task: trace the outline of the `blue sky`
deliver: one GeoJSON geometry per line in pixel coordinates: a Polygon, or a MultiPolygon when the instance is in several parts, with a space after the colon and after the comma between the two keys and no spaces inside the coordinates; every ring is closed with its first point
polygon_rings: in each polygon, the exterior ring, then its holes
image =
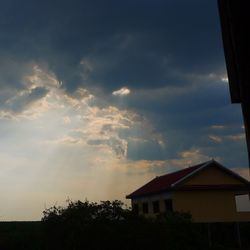
{"type": "Polygon", "coordinates": [[[58,1],[5,0],[1,1],[0,28],[0,146],[1,220],[33,220],[40,219],[44,208],[55,204],[62,204],[68,198],[96,201],[110,199],[124,199],[125,195],[155,176],[214,158],[224,165],[247,177],[247,157],[244,130],[240,105],[231,104],[220,31],[220,26],[216,0],[178,0],[174,1],[166,0],[88,1],[90,0],[58,1]]]}

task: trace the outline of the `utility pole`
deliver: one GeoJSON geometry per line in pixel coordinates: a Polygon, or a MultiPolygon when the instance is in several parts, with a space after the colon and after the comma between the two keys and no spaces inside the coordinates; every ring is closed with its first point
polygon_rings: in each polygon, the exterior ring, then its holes
{"type": "Polygon", "coordinates": [[[250,13],[250,0],[218,0],[219,13],[221,22],[221,26],[224,49],[225,56],[231,97],[232,103],[239,103],[241,104],[244,121],[248,154],[249,166],[250,168],[250,13]]]}

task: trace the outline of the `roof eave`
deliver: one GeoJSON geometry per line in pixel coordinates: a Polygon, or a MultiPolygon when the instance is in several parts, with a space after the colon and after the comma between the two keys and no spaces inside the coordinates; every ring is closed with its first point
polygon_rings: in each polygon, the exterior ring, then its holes
{"type": "Polygon", "coordinates": [[[168,188],[166,189],[165,189],[158,191],[146,193],[137,195],[133,195],[133,193],[129,195],[126,196],[126,199],[131,199],[140,198],[144,197],[151,196],[164,193],[170,191],[174,190],[172,188],[168,188]]]}

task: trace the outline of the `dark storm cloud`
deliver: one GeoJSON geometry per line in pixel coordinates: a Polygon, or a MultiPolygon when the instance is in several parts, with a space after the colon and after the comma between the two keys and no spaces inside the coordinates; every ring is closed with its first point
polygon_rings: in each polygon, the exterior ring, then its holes
{"type": "Polygon", "coordinates": [[[32,70],[30,63],[24,63],[17,58],[15,58],[15,55],[3,53],[0,52],[0,87],[5,90],[9,89],[16,90],[21,89],[23,88],[23,84],[22,80],[25,75],[31,74],[32,70]]]}
{"type": "Polygon", "coordinates": [[[150,121],[154,121],[154,125],[157,132],[161,133],[164,139],[165,147],[161,147],[160,143],[149,141],[145,142],[141,141],[129,141],[128,148],[128,157],[131,159],[145,159],[150,160],[161,159],[175,159],[179,157],[182,152],[192,149],[199,149],[200,152],[212,158],[218,157],[222,161],[229,167],[237,166],[245,166],[247,162],[245,142],[241,137],[244,132],[241,124],[243,123],[239,105],[234,105],[230,104],[228,89],[227,84],[217,80],[204,80],[200,83],[194,82],[189,86],[183,86],[180,88],[167,88],[153,91],[151,90],[145,90],[136,94],[132,94],[126,98],[128,101],[120,105],[135,109],[138,113],[143,114],[148,117],[150,121]]]}
{"type": "Polygon", "coordinates": [[[126,85],[132,88],[152,88],[169,85],[184,84],[182,77],[178,72],[196,71],[203,72],[211,72],[225,70],[221,65],[222,60],[221,43],[214,37],[219,34],[219,26],[216,5],[216,1],[130,1],[29,1],[5,1],[1,3],[1,34],[1,41],[0,50],[23,62],[31,61],[46,62],[68,90],[73,90],[82,85],[87,85],[97,86],[110,91],[126,85]],[[92,67],[86,76],[86,64],[80,65],[82,59],[87,60],[92,67]]]}
{"type": "Polygon", "coordinates": [[[140,159],[147,160],[166,160],[168,157],[168,153],[160,146],[158,142],[150,140],[151,141],[137,141],[129,140],[128,146],[128,150],[127,155],[128,153],[128,158],[134,160],[142,160],[140,159]]]}

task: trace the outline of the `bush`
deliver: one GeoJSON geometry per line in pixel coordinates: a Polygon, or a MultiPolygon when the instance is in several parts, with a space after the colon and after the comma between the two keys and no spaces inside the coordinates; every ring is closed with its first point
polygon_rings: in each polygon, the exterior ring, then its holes
{"type": "Polygon", "coordinates": [[[196,226],[192,224],[190,215],[178,213],[170,214],[164,214],[155,219],[147,219],[137,216],[130,210],[126,209],[121,201],[116,200],[114,201],[102,201],[98,204],[87,201],[82,202],[78,201],[73,202],[69,201],[68,206],[64,208],[55,206],[44,211],[42,220],[45,226],[46,234],[47,249],[99,249],[103,250],[108,249],[110,250],[119,248],[120,250],[135,249],[150,249],[154,248],[161,249],[168,249],[172,250],[177,249],[202,249],[204,242],[196,226]]]}

